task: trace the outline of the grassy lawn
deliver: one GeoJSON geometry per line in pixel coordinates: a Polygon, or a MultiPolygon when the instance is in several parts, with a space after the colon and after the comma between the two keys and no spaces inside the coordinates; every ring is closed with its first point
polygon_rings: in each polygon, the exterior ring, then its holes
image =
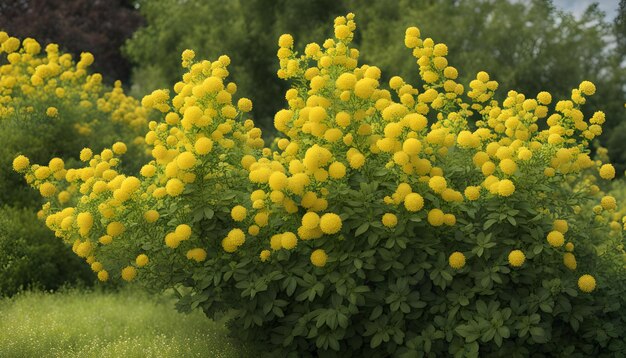
{"type": "Polygon", "coordinates": [[[176,312],[171,303],[163,299],[154,299],[145,294],[132,291],[113,293],[70,291],[62,293],[51,293],[30,292],[21,294],[11,299],[0,299],[0,357],[189,357],[245,357],[251,355],[250,350],[228,336],[222,323],[210,321],[199,312],[187,315],[176,312]]]}

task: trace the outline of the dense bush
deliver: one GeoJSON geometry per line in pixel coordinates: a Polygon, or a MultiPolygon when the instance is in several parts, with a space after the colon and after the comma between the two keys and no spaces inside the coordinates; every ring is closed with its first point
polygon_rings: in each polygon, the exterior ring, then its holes
{"type": "MultiPolygon", "coordinates": [[[[142,140],[132,141],[146,129],[147,113],[134,98],[125,95],[118,81],[112,89],[102,83],[102,76],[97,73],[90,74],[88,70],[94,59],[90,53],[82,53],[80,61],[74,62],[71,55],[60,53],[56,44],[50,44],[45,47],[45,54],[38,42],[30,38],[23,41],[0,31],[0,56],[0,72],[2,76],[0,84],[0,168],[10,168],[14,157],[22,152],[38,162],[47,161],[56,156],[69,159],[87,145],[99,149],[121,140],[134,145],[141,145],[142,140]]],[[[1,170],[0,175],[0,202],[13,205],[32,206],[37,204],[30,195],[24,195],[23,185],[10,170],[1,170]]],[[[142,158],[140,150],[135,150],[138,158],[142,158]]]]}
{"type": "MultiPolygon", "coordinates": [[[[29,38],[22,41],[0,31],[0,189],[0,205],[6,213],[0,220],[8,220],[1,229],[3,250],[0,250],[0,259],[3,263],[1,294],[12,294],[20,285],[25,287],[35,285],[53,289],[63,282],[73,282],[86,279],[89,270],[76,270],[76,260],[68,260],[69,248],[59,245],[36,219],[15,208],[24,207],[32,209],[41,205],[41,197],[30,191],[18,174],[10,170],[14,159],[18,154],[28,155],[33,161],[49,163],[57,176],[64,175],[65,165],[63,158],[71,163],[83,147],[103,148],[121,140],[128,142],[135,156],[125,164],[127,169],[132,171],[138,160],[143,160],[145,151],[142,138],[136,136],[147,128],[147,113],[134,98],[125,95],[119,82],[112,87],[103,84],[101,74],[89,73],[89,67],[94,60],[91,54],[84,52],[76,63],[70,55],[60,52],[56,44],[48,44],[42,54],[42,46],[36,41],[29,38]]],[[[48,192],[47,195],[56,195],[61,202],[69,201],[73,188],[66,191],[48,192]]]]}
{"type": "Polygon", "coordinates": [[[596,90],[592,83],[584,80],[568,99],[555,102],[547,91],[532,97],[510,90],[503,102],[493,99],[499,84],[480,71],[466,89],[457,79],[459,71],[447,63],[448,46],[420,36],[419,28],[407,28],[404,41],[417,61],[421,82],[417,87],[394,75],[385,90],[378,67],[358,64],[359,50],[350,46],[356,26],[351,14],[335,19],[335,38],[307,45],[302,54],[295,52],[291,35],[279,37],[279,76],[293,85],[285,94],[288,106],[275,114],[274,123],[281,136],[265,149],[260,131],[247,117],[253,103],[246,98],[233,99],[237,86],[226,81],[230,59],[224,55],[215,61],[197,61],[192,50],[182,52],[183,65],[188,71],[171,93],[160,89],[143,98],[142,105],[162,111],[162,120],[151,122],[145,138],[154,159],[142,167],[138,177],[118,173],[120,144],[96,154],[86,149],[80,153],[85,166],[59,175],[43,176],[55,168],[26,164],[22,157],[14,165],[43,194],[71,188],[81,191],[65,204],[50,196],[41,213],[49,227],[91,265],[101,281],[120,277],[128,282],[137,279],[152,288],[176,288],[181,309],[202,308],[210,317],[232,310],[231,333],[264,347],[268,355],[289,356],[516,356],[611,356],[625,352],[623,311],[625,286],[622,248],[609,244],[610,255],[598,256],[596,251],[611,235],[613,244],[623,240],[621,231],[612,230],[606,219],[617,207],[614,197],[598,197],[599,187],[580,177],[587,172],[609,181],[616,175],[613,166],[592,161],[588,142],[600,134],[605,117],[601,111],[586,120],[580,108],[596,90]],[[587,212],[582,208],[599,203],[599,207],[587,212]]]}
{"type": "Polygon", "coordinates": [[[88,284],[94,281],[93,273],[74,255],[67,248],[60,240],[55,239],[51,232],[39,221],[34,213],[25,209],[18,209],[4,206],[0,208],[0,296],[12,295],[20,290],[34,287],[49,290],[58,288],[62,285],[68,283],[75,284],[81,282],[88,284]]]}

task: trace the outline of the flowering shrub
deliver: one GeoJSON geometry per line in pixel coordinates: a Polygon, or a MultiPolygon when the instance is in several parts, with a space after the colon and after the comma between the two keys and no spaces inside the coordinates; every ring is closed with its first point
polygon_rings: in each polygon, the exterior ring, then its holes
{"type": "MultiPolygon", "coordinates": [[[[89,74],[89,66],[95,61],[91,53],[83,53],[79,61],[75,62],[70,55],[61,53],[56,44],[46,45],[44,53],[41,46],[35,39],[27,38],[22,41],[0,31],[0,143],[0,164],[6,169],[16,155],[22,153],[37,161],[48,161],[55,155],[68,160],[88,143],[96,149],[120,140],[130,142],[144,133],[147,125],[147,113],[137,100],[124,94],[121,83],[116,82],[112,89],[102,83],[102,76],[97,73],[89,74]]],[[[0,173],[0,187],[13,189],[0,192],[0,202],[15,204],[31,205],[33,198],[20,189],[19,178],[4,170],[0,173]]],[[[139,153],[139,149],[132,152],[139,153]]]]}
{"type": "Polygon", "coordinates": [[[540,92],[535,99],[510,90],[502,104],[492,98],[499,85],[482,71],[467,89],[455,80],[459,72],[447,63],[447,46],[422,37],[415,26],[406,30],[405,44],[417,59],[421,80],[419,88],[395,76],[384,89],[378,67],[358,64],[359,51],[350,46],[356,27],[352,13],[335,19],[335,38],[307,45],[300,55],[290,34],[279,37],[279,76],[293,85],[286,93],[287,107],[276,114],[274,123],[281,136],[265,149],[260,131],[247,116],[253,105],[249,98],[234,99],[237,85],[227,82],[229,58],[224,56],[213,62],[196,60],[193,50],[182,52],[182,65],[189,70],[171,92],[158,90],[142,99],[143,106],[163,112],[162,120],[150,122],[145,138],[154,159],[144,165],[137,176],[124,176],[117,168],[125,148],[121,143],[97,153],[85,148],[80,155],[86,166],[57,175],[55,167],[30,166],[25,157],[17,157],[13,167],[48,199],[41,213],[48,227],[73,246],[74,253],[84,258],[102,281],[120,277],[127,281],[138,280],[150,287],[177,289],[181,309],[202,308],[210,317],[232,310],[231,331],[279,356],[433,356],[449,354],[458,357],[552,355],[611,355],[626,349],[621,333],[626,326],[620,313],[625,289],[623,263],[597,257],[595,249],[609,235],[623,235],[580,209],[591,202],[600,202],[599,214],[616,210],[615,200],[598,198],[592,182],[579,179],[584,171],[596,171],[604,181],[616,175],[610,163],[599,166],[589,158],[589,141],[600,134],[604,116],[600,111],[587,121],[579,109],[596,88],[585,80],[569,99],[553,103],[550,93],[540,92]],[[78,194],[64,204],[49,194],[61,190],[78,194]]]}

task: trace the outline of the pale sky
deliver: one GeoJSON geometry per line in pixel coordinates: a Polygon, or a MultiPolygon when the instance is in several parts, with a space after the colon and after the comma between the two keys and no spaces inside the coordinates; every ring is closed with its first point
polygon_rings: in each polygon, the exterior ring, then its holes
{"type": "Polygon", "coordinates": [[[575,15],[579,15],[590,5],[595,2],[599,4],[600,9],[604,11],[607,15],[607,19],[613,20],[617,14],[617,10],[619,5],[619,0],[554,0],[554,4],[560,9],[568,11],[574,13],[575,15]]]}

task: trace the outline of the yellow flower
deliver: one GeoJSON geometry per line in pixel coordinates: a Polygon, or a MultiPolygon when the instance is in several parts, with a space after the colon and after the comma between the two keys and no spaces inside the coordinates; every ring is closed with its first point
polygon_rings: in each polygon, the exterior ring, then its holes
{"type": "Polygon", "coordinates": [[[430,178],[428,183],[430,188],[436,193],[441,193],[447,188],[447,184],[446,179],[440,176],[432,176],[434,177],[430,178]]]}
{"type": "Polygon", "coordinates": [[[561,232],[557,231],[551,231],[547,236],[547,240],[549,244],[553,247],[559,247],[563,246],[564,242],[564,236],[561,232]]]}
{"type": "Polygon", "coordinates": [[[464,254],[460,252],[456,251],[458,252],[453,252],[449,257],[449,264],[452,268],[457,270],[462,268],[465,266],[466,262],[466,258],[464,254]]]}
{"type": "Polygon", "coordinates": [[[127,152],[127,147],[125,143],[121,142],[117,142],[113,144],[112,149],[114,153],[119,155],[123,154],[127,152]]]}
{"type": "Polygon", "coordinates": [[[104,282],[108,280],[109,276],[108,272],[106,270],[102,270],[98,272],[97,276],[100,281],[104,282]]]}
{"type": "Polygon", "coordinates": [[[185,186],[183,182],[177,178],[173,178],[173,179],[168,180],[166,186],[166,190],[167,194],[173,197],[180,195],[183,191],[185,186]]]}
{"type": "Polygon", "coordinates": [[[612,164],[605,164],[600,167],[599,172],[601,178],[608,180],[613,179],[615,176],[615,170],[612,164]]]}
{"type": "Polygon", "coordinates": [[[508,258],[509,264],[514,267],[520,267],[524,264],[525,260],[525,256],[523,252],[520,250],[514,250],[509,253],[508,258]]]}
{"type": "Polygon", "coordinates": [[[480,187],[474,186],[469,186],[465,189],[464,194],[467,199],[473,201],[478,199],[480,195],[480,187]]]}
{"type": "Polygon", "coordinates": [[[269,258],[271,254],[270,250],[262,250],[259,256],[260,260],[263,262],[267,261],[269,258]]]}
{"type": "Polygon", "coordinates": [[[391,213],[387,213],[383,215],[382,220],[383,225],[387,227],[392,228],[396,226],[398,221],[397,216],[391,213]]]}
{"type": "Polygon", "coordinates": [[[125,227],[123,223],[119,222],[112,222],[107,225],[107,229],[106,230],[108,235],[112,237],[115,237],[120,235],[125,231],[125,227]]]}
{"type": "Polygon", "coordinates": [[[130,266],[128,266],[123,269],[122,268],[121,275],[122,279],[129,282],[133,280],[136,276],[137,275],[137,271],[134,267],[130,266]]]}
{"type": "Polygon", "coordinates": [[[207,252],[204,249],[200,248],[196,248],[189,250],[186,254],[187,259],[196,261],[197,262],[201,262],[205,260],[207,256],[207,252]]]}
{"type": "Polygon", "coordinates": [[[84,162],[86,162],[90,160],[92,158],[93,154],[92,150],[89,148],[83,148],[80,153],[80,160],[84,162]]]}
{"type": "Polygon", "coordinates": [[[46,111],[46,115],[50,117],[56,117],[58,114],[58,109],[54,107],[48,107],[46,111]]]}
{"type": "Polygon", "coordinates": [[[288,48],[292,47],[294,43],[294,41],[293,37],[289,34],[284,34],[280,36],[278,42],[279,47],[288,48]]]}
{"type": "Polygon", "coordinates": [[[594,84],[592,82],[588,81],[583,81],[579,86],[579,90],[585,95],[589,96],[594,94],[596,90],[596,88],[594,84]]]}
{"type": "Polygon", "coordinates": [[[149,223],[153,223],[157,221],[158,220],[160,216],[157,210],[149,210],[144,213],[144,219],[149,223]]]}
{"type": "Polygon", "coordinates": [[[296,247],[297,245],[297,238],[295,234],[291,232],[286,232],[281,235],[281,244],[282,248],[284,248],[288,250],[290,250],[296,247]]]}
{"type": "Polygon", "coordinates": [[[180,154],[179,154],[177,158],[176,159],[176,163],[180,169],[187,170],[193,167],[196,163],[196,159],[192,152],[184,152],[180,154]]]}
{"type": "Polygon", "coordinates": [[[137,256],[135,261],[137,266],[139,267],[143,267],[147,265],[149,263],[149,259],[147,255],[143,254],[141,254],[137,256]]]}
{"type": "Polygon", "coordinates": [[[40,193],[42,196],[47,198],[53,196],[56,192],[57,189],[56,188],[53,184],[46,182],[41,185],[39,189],[40,193]]]}
{"type": "Polygon", "coordinates": [[[596,281],[594,277],[588,274],[586,274],[581,276],[578,280],[578,286],[580,290],[584,292],[589,293],[595,290],[596,286],[596,281]]]}
{"type": "Polygon", "coordinates": [[[17,172],[21,172],[27,168],[29,167],[30,163],[29,159],[26,156],[22,155],[18,155],[13,161],[13,169],[17,172]]]}
{"type": "Polygon", "coordinates": [[[213,146],[213,142],[210,138],[202,137],[197,140],[194,147],[197,154],[201,155],[205,155],[211,152],[213,146]]]}
{"type": "Polygon", "coordinates": [[[321,229],[323,233],[328,234],[334,234],[340,231],[342,227],[342,221],[338,214],[332,213],[326,213],[320,218],[320,222],[319,224],[321,229]]]}
{"type": "Polygon", "coordinates": [[[346,174],[346,168],[344,164],[340,162],[334,162],[328,167],[328,172],[331,178],[335,179],[339,179],[343,178],[346,174]]]}
{"type": "Polygon", "coordinates": [[[247,98],[240,98],[237,104],[239,110],[243,112],[249,112],[252,110],[253,106],[253,104],[251,100],[247,98]]]}
{"type": "Polygon", "coordinates": [[[601,200],[601,206],[606,210],[614,210],[617,206],[616,199],[612,196],[604,196],[601,200]]]}
{"type": "Polygon", "coordinates": [[[310,230],[314,229],[318,227],[320,223],[320,218],[318,214],[314,212],[307,212],[307,213],[303,215],[301,222],[302,226],[310,230]]]}
{"type": "Polygon", "coordinates": [[[405,196],[404,201],[404,205],[407,210],[411,212],[416,212],[422,209],[424,205],[424,200],[422,196],[420,194],[416,193],[410,193],[405,196]]]}
{"type": "Polygon", "coordinates": [[[508,180],[509,179],[504,179],[499,182],[498,189],[498,193],[500,196],[507,197],[513,194],[515,190],[515,186],[512,181],[508,180]]]}
{"type": "Polygon", "coordinates": [[[503,172],[508,175],[511,175],[517,171],[517,165],[513,160],[506,158],[508,159],[504,159],[500,162],[499,166],[502,171],[503,172]]]}
{"type": "Polygon", "coordinates": [[[313,265],[319,267],[324,267],[326,264],[328,256],[327,256],[326,252],[322,249],[317,249],[312,252],[312,253],[310,257],[310,260],[313,265]]]}
{"type": "Polygon", "coordinates": [[[566,252],[563,256],[563,262],[566,267],[571,270],[575,270],[577,267],[577,262],[575,256],[575,255],[570,252],[566,252]]]}
{"type": "Polygon", "coordinates": [[[231,209],[231,215],[232,219],[238,222],[242,221],[246,218],[247,214],[247,209],[241,205],[237,205],[231,209]]]}
{"type": "Polygon", "coordinates": [[[560,232],[564,234],[568,231],[568,224],[566,220],[558,219],[553,221],[553,230],[559,231],[560,232]]]}
{"type": "Polygon", "coordinates": [[[438,209],[431,209],[428,214],[428,218],[427,218],[430,225],[435,226],[440,226],[444,224],[444,216],[445,216],[442,210],[438,209]]]}

